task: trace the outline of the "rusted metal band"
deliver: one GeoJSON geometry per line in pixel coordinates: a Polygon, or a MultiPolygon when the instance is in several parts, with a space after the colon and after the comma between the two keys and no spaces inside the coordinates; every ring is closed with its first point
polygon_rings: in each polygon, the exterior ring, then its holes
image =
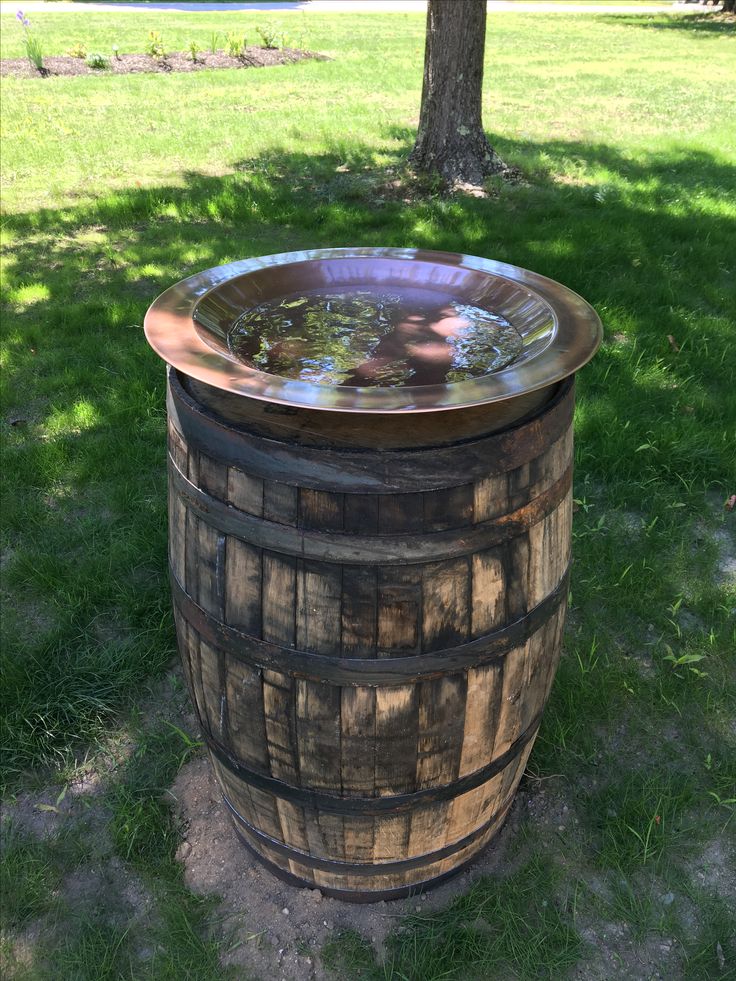
{"type": "Polygon", "coordinates": [[[552,513],[566,496],[572,486],[572,466],[562,476],[533,500],[517,509],[494,519],[463,528],[427,533],[364,536],[338,532],[308,530],[267,520],[239,510],[200,489],[183,475],[170,455],[169,466],[173,493],[200,518],[219,532],[233,536],[251,545],[284,554],[312,560],[364,566],[406,565],[444,561],[477,553],[515,538],[552,513]]]}
{"type": "Polygon", "coordinates": [[[555,442],[572,423],[574,404],[574,378],[563,381],[555,396],[534,415],[509,428],[484,437],[443,447],[395,450],[365,451],[317,448],[259,436],[225,421],[196,402],[184,389],[175,371],[169,370],[168,414],[171,422],[184,438],[188,446],[226,464],[240,468],[251,476],[330,492],[369,493],[416,492],[457,486],[459,474],[465,483],[513,470],[537,458],[555,442]]]}
{"type": "MultiPolygon", "coordinates": [[[[417,895],[436,887],[466,869],[477,860],[482,849],[465,859],[454,868],[429,879],[406,886],[374,890],[346,890],[325,886],[298,876],[280,867],[255,849],[235,824],[235,829],[239,839],[247,850],[276,877],[291,885],[313,889],[318,889],[326,896],[356,903],[369,903],[392,900],[417,895]]],[[[499,816],[498,826],[483,847],[484,849],[500,830],[508,814],[508,810],[499,816]]]]}
{"type": "Polygon", "coordinates": [[[529,725],[506,751],[483,767],[447,784],[435,787],[423,788],[411,793],[373,797],[341,797],[324,791],[306,787],[296,787],[279,779],[254,770],[232,757],[229,751],[203,726],[206,742],[211,752],[220,764],[245,784],[295,804],[314,808],[320,812],[342,815],[379,815],[390,813],[410,812],[422,804],[453,800],[457,797],[480,786],[507,767],[536,735],[542,716],[541,710],[529,725]]]}
{"type": "Polygon", "coordinates": [[[344,686],[379,686],[401,685],[420,680],[425,680],[499,661],[511,650],[521,645],[554,615],[567,596],[570,570],[569,565],[556,588],[524,616],[508,625],[461,645],[423,654],[386,658],[351,658],[327,656],[278,645],[244,633],[222,622],[195,603],[172,573],[170,577],[173,599],[183,618],[205,642],[234,658],[257,668],[274,670],[297,677],[344,686]]]}
{"type": "Polygon", "coordinates": [[[514,794],[509,795],[489,819],[468,835],[435,851],[418,855],[405,859],[386,862],[364,863],[353,863],[314,856],[285,844],[251,825],[239,812],[224,793],[223,800],[236,826],[250,838],[287,859],[307,867],[331,872],[338,875],[343,874],[369,877],[373,876],[398,873],[428,866],[461,851],[483,836],[508,808],[513,800],[514,794]]]}

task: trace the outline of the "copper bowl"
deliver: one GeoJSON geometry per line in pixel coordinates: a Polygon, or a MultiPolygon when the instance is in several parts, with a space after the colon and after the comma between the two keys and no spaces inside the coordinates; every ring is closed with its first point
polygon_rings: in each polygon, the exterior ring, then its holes
{"type": "Polygon", "coordinates": [[[585,300],[559,283],[519,267],[473,256],[411,249],[344,248],[314,250],[247,259],[203,271],[170,287],[149,307],[144,324],[149,343],[164,360],[188,377],[220,391],[275,404],[311,410],[392,415],[474,407],[503,402],[548,389],[580,368],[592,357],[601,342],[602,330],[598,315],[585,300]],[[500,369],[454,382],[393,387],[366,387],[329,384],[264,372],[239,360],[228,342],[230,332],[246,311],[282,297],[328,289],[346,293],[355,288],[365,291],[395,288],[437,293],[438,303],[446,300],[473,306],[506,319],[521,336],[521,348],[513,361],[500,369]]]}

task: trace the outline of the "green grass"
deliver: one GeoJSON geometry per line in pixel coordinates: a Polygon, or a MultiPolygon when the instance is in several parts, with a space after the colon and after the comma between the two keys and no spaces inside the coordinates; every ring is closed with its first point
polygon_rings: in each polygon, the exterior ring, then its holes
{"type": "Polygon", "coordinates": [[[161,873],[179,868],[174,863],[174,856],[180,837],[166,792],[180,768],[198,745],[186,733],[169,723],[163,723],[161,727],[141,734],[137,747],[128,764],[123,778],[117,782],[111,793],[110,802],[112,813],[111,827],[113,846],[120,856],[139,871],[161,873]]]}
{"type": "Polygon", "coordinates": [[[12,927],[18,927],[27,921],[44,913],[51,907],[53,899],[53,888],[58,883],[59,873],[47,843],[39,842],[9,826],[3,835],[2,860],[0,867],[0,906],[3,922],[12,927]]]}
{"type": "MultiPolygon", "coordinates": [[[[308,16],[306,44],[333,59],[272,69],[158,76],[3,79],[4,166],[2,399],[4,456],[2,616],[4,778],[10,791],[69,773],[119,730],[131,706],[169,667],[175,648],[167,591],[164,373],[139,329],[146,307],[159,291],[190,272],[242,257],[316,246],[394,245],[465,251],[524,265],[566,283],[597,306],[605,325],[604,347],[579,377],[576,419],[575,560],[566,650],[530,765],[539,785],[569,802],[578,824],[560,836],[528,818],[522,821],[513,875],[484,882],[447,910],[409,920],[391,942],[385,967],[359,936],[341,937],[324,955],[336,969],[396,978],[561,975],[594,956],[582,931],[614,921],[638,943],[675,936],[682,976],[717,977],[720,947],[728,965],[736,962],[736,945],[723,885],[695,882],[692,865],[717,841],[726,867],[734,855],[734,589],[717,569],[735,529],[722,501],[736,489],[733,251],[736,134],[735,31],[708,17],[490,17],[484,111],[493,144],[525,177],[523,184],[492,183],[490,198],[444,198],[428,185],[414,186],[403,169],[418,114],[423,47],[423,16],[308,16]]],[[[162,795],[190,747],[172,729],[136,729],[139,752],[111,781],[104,797],[112,856],[149,884],[156,911],[150,930],[165,935],[155,977],[216,976],[219,947],[211,931],[211,910],[186,892],[173,859],[179,832],[162,795]]],[[[62,53],[78,40],[92,50],[142,51],[148,29],[161,30],[171,51],[235,24],[253,38],[261,14],[146,15],[146,25],[129,15],[49,13],[33,18],[47,54],[62,53]]],[[[138,955],[140,927],[87,916],[57,953],[67,976],[93,976],[95,963],[123,976],[138,955]]],[[[21,920],[66,916],[52,897],[73,861],[57,841],[40,845],[20,837],[8,854],[7,873],[24,888],[21,920]]],[[[23,55],[13,16],[2,16],[1,56],[23,55]]],[[[295,30],[293,15],[268,14],[277,29],[295,30]]]]}
{"type": "Polygon", "coordinates": [[[39,921],[45,925],[30,964],[26,964],[27,976],[12,960],[12,950],[0,950],[0,963],[10,976],[83,981],[145,977],[162,981],[179,981],[183,978],[222,981],[230,975],[219,966],[223,941],[213,936],[215,900],[193,896],[184,885],[181,865],[174,858],[181,836],[167,792],[179,769],[198,746],[179,728],[164,721],[142,726],[132,720],[134,750],[128,760],[108,778],[103,803],[86,801],[91,813],[98,815],[96,823],[68,817],[54,836],[40,839],[9,824],[4,828],[0,879],[3,925],[12,932],[39,921]],[[69,877],[96,871],[80,892],[69,894],[69,877]],[[131,892],[149,897],[138,910],[126,898],[131,892]]]}
{"type": "Polygon", "coordinates": [[[340,932],[322,949],[322,960],[339,977],[411,981],[449,981],[472,978],[558,978],[579,959],[582,942],[572,923],[571,896],[553,900],[548,899],[559,885],[559,876],[546,861],[535,858],[521,869],[499,882],[487,878],[476,881],[465,894],[452,902],[440,915],[425,913],[409,916],[389,938],[385,962],[378,966],[371,946],[356,931],[340,932]]]}

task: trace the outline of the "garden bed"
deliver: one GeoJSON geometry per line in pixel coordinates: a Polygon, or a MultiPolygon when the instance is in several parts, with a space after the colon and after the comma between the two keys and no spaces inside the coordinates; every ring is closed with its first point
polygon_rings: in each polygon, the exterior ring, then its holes
{"type": "Polygon", "coordinates": [[[70,56],[44,57],[44,68],[41,72],[25,58],[0,60],[0,75],[27,78],[58,76],[188,72],[211,69],[255,68],[294,63],[306,59],[317,59],[324,60],[324,56],[308,51],[292,48],[269,48],[253,46],[247,47],[243,57],[232,57],[223,51],[199,53],[195,62],[188,52],[174,52],[163,58],[156,58],[146,54],[124,54],[117,57],[109,57],[106,68],[91,68],[84,59],[70,56]]]}

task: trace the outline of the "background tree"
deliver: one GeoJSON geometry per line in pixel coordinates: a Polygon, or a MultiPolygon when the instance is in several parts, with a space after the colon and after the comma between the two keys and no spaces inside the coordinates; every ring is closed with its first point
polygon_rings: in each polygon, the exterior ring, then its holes
{"type": "Polygon", "coordinates": [[[481,103],[486,24],[486,0],[428,0],[423,87],[418,134],[409,161],[418,170],[439,175],[450,183],[464,182],[479,184],[489,175],[505,171],[507,167],[490,144],[483,130],[481,103]]]}

